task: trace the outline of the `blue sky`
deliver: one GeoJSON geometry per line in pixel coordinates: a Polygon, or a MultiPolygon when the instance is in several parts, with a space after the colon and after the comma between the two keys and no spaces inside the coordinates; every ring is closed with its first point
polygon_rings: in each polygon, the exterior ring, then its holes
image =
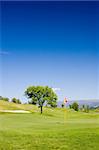
{"type": "Polygon", "coordinates": [[[24,90],[30,85],[47,85],[56,88],[60,88],[61,90],[57,92],[60,101],[66,97],[71,100],[88,99],[99,99],[98,88],[98,72],[99,74],[98,57],[99,48],[98,41],[98,36],[99,12],[98,10],[99,2],[35,2],[20,2],[2,2],[1,5],[1,50],[0,55],[1,59],[0,64],[1,68],[0,72],[1,76],[1,86],[0,95],[10,97],[16,97],[21,99],[25,102],[24,94],[24,90]]]}

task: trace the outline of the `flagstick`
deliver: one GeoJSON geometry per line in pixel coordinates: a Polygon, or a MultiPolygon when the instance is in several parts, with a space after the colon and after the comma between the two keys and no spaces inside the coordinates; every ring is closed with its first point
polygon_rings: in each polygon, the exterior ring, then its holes
{"type": "Polygon", "coordinates": [[[67,99],[65,97],[64,102],[64,125],[67,119],[67,108],[65,107],[67,102],[67,99]]]}
{"type": "Polygon", "coordinates": [[[64,124],[66,122],[67,118],[67,109],[68,108],[64,107],[64,124]]]}

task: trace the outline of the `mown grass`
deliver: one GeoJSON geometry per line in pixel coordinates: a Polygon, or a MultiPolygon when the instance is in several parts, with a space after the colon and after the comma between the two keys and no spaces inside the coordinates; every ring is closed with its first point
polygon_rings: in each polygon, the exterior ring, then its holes
{"type": "Polygon", "coordinates": [[[27,104],[17,104],[12,102],[8,102],[6,101],[0,100],[0,110],[28,110],[33,112],[34,111],[38,111],[38,107],[33,105],[27,104]]]}
{"type": "MultiPolygon", "coordinates": [[[[57,109],[44,108],[44,111],[42,115],[41,115],[39,111],[36,112],[36,110],[40,110],[36,107],[32,106],[32,109],[34,109],[33,113],[29,114],[15,114],[1,113],[0,116],[0,150],[98,150],[99,148],[99,113],[93,112],[88,113],[80,112],[76,112],[72,110],[67,110],[56,108],[57,109]]],[[[30,106],[26,106],[24,107],[28,107],[30,106]]]]}

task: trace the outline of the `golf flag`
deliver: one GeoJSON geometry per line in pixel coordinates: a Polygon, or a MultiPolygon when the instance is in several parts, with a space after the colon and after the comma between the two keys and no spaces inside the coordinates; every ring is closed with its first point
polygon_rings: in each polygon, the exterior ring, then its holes
{"type": "Polygon", "coordinates": [[[64,99],[64,104],[68,103],[67,102],[67,99],[65,97],[64,99]]]}
{"type": "MultiPolygon", "coordinates": [[[[67,117],[67,109],[68,108],[64,107],[64,123],[66,123],[67,117]]],[[[67,100],[66,96],[64,99],[64,106],[66,106],[67,100]]]]}

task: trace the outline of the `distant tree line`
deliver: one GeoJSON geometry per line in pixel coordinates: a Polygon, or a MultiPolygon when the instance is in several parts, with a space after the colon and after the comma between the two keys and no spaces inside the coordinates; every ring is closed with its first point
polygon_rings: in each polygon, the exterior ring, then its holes
{"type": "Polygon", "coordinates": [[[0,100],[9,101],[9,98],[0,96],[0,100]]]}
{"type": "MultiPolygon", "coordinates": [[[[57,102],[58,98],[56,94],[53,90],[53,89],[47,86],[30,86],[25,90],[24,94],[25,92],[25,96],[30,100],[28,102],[29,104],[38,105],[39,109],[40,108],[42,114],[43,111],[43,107],[45,103],[47,107],[48,106],[55,108],[56,106],[57,108],[57,102]]],[[[81,108],[77,102],[73,102],[73,103],[69,105],[69,108],[75,110],[75,111],[79,111],[80,109],[80,111],[88,113],[90,109],[93,109],[88,106],[90,105],[82,105],[81,108]]],[[[6,101],[8,102],[12,102],[17,104],[21,104],[21,103],[20,99],[15,98],[15,97],[10,100],[8,99],[10,98],[0,96],[0,100],[6,101]]],[[[61,105],[62,108],[65,108],[65,106],[63,102],[61,105]]],[[[99,107],[97,108],[98,110],[99,108],[99,107]]]]}
{"type": "Polygon", "coordinates": [[[10,101],[9,98],[0,96],[0,100],[7,101],[7,102],[12,102],[17,104],[21,104],[21,103],[20,99],[14,98],[10,99],[12,100],[10,101]]]}

